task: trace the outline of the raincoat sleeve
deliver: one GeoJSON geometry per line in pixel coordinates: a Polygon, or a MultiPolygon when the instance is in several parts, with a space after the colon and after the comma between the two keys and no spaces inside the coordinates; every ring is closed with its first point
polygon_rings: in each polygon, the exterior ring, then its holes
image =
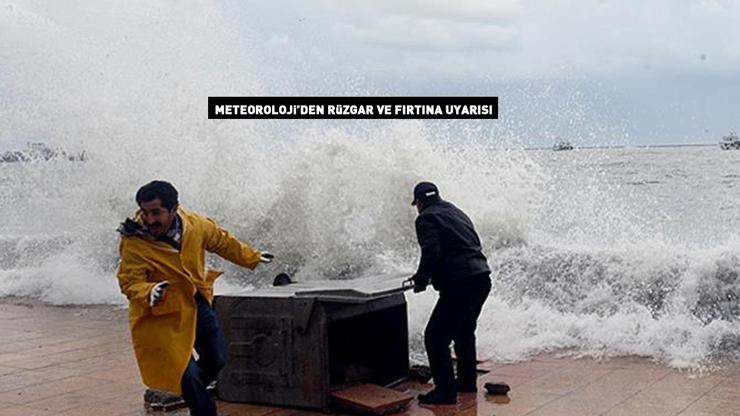
{"type": "Polygon", "coordinates": [[[142,306],[148,306],[149,294],[152,288],[156,283],[147,281],[149,270],[149,266],[145,259],[128,246],[126,238],[123,238],[119,246],[120,260],[117,277],[121,291],[131,302],[136,301],[142,303],[142,306]]]}
{"type": "Polygon", "coordinates": [[[241,242],[228,231],[218,226],[215,221],[209,218],[205,218],[205,249],[241,266],[253,269],[260,263],[260,252],[254,250],[248,245],[241,242]]]}
{"type": "Polygon", "coordinates": [[[437,227],[433,220],[429,216],[419,215],[415,222],[418,241],[421,248],[421,259],[416,273],[413,278],[416,283],[424,286],[428,284],[435,270],[439,260],[440,252],[440,242],[437,227]]]}

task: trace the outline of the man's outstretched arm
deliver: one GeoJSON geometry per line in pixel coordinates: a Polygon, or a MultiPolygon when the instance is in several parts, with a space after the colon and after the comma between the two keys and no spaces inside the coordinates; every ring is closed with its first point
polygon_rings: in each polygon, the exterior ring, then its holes
{"type": "Polygon", "coordinates": [[[432,219],[425,216],[420,215],[415,222],[418,241],[421,248],[421,259],[417,271],[413,277],[414,282],[422,288],[427,286],[436,268],[439,261],[440,251],[440,244],[437,226],[432,219]]]}
{"type": "Polygon", "coordinates": [[[241,266],[253,269],[261,262],[261,252],[252,249],[249,245],[240,241],[228,231],[222,228],[214,221],[209,218],[205,218],[206,235],[205,242],[205,249],[241,266]]]}

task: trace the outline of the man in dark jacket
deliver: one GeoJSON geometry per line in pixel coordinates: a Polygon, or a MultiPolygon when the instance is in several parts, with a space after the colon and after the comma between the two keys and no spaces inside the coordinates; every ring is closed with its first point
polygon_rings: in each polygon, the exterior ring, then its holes
{"type": "Polygon", "coordinates": [[[453,204],[440,198],[438,188],[431,182],[420,182],[414,189],[413,202],[419,213],[415,223],[418,241],[421,247],[421,260],[417,271],[412,278],[414,282],[414,292],[424,291],[430,281],[440,295],[425,330],[424,339],[435,388],[430,393],[419,395],[419,401],[423,404],[454,404],[457,400],[457,392],[477,392],[476,375],[476,344],[475,331],[479,314],[491,288],[490,271],[486,258],[482,252],[480,240],[469,217],[453,204]],[[449,347],[453,340],[457,361],[457,380],[455,380],[449,347]]]}

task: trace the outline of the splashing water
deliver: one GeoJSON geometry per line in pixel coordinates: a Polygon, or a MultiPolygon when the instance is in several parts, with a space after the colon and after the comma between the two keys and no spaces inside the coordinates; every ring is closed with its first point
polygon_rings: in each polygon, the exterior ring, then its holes
{"type": "MultiPolygon", "coordinates": [[[[482,356],[514,360],[544,351],[566,349],[596,356],[630,354],[649,356],[678,367],[700,367],[717,358],[740,358],[739,206],[736,192],[738,154],[707,149],[660,149],[586,150],[561,153],[524,151],[517,144],[528,140],[511,133],[502,119],[492,128],[416,122],[205,121],[205,100],[208,95],[255,95],[291,89],[290,80],[274,88],[259,84],[258,51],[249,34],[224,12],[196,2],[185,10],[170,10],[155,2],[141,2],[125,7],[93,3],[42,11],[31,3],[11,2],[0,7],[0,61],[11,70],[0,72],[0,145],[4,151],[30,141],[47,141],[70,151],[86,151],[86,162],[58,160],[0,164],[0,296],[28,297],[55,304],[126,304],[115,282],[119,222],[135,210],[133,195],[140,185],[156,178],[172,181],[180,192],[183,206],[208,214],[253,246],[274,252],[280,260],[268,269],[249,272],[212,257],[208,262],[227,269],[215,290],[265,286],[277,272],[287,271],[300,280],[357,277],[369,273],[414,270],[418,255],[409,196],[414,183],[422,179],[436,181],[444,197],[464,209],[475,222],[494,273],[494,289],[479,321],[478,339],[482,356]]],[[[411,337],[416,355],[422,354],[419,341],[435,297],[433,293],[409,296],[411,337]]],[[[600,131],[583,120],[583,132],[600,131]]]]}

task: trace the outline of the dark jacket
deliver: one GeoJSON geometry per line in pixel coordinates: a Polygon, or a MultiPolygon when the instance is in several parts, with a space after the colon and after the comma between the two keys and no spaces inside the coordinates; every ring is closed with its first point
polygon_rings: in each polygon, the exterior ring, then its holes
{"type": "Polygon", "coordinates": [[[439,291],[449,287],[459,281],[474,276],[490,273],[486,258],[482,252],[480,240],[469,217],[452,203],[439,199],[428,201],[415,221],[418,241],[421,247],[421,260],[413,281],[420,285],[425,286],[431,281],[434,288],[439,291]]]}

